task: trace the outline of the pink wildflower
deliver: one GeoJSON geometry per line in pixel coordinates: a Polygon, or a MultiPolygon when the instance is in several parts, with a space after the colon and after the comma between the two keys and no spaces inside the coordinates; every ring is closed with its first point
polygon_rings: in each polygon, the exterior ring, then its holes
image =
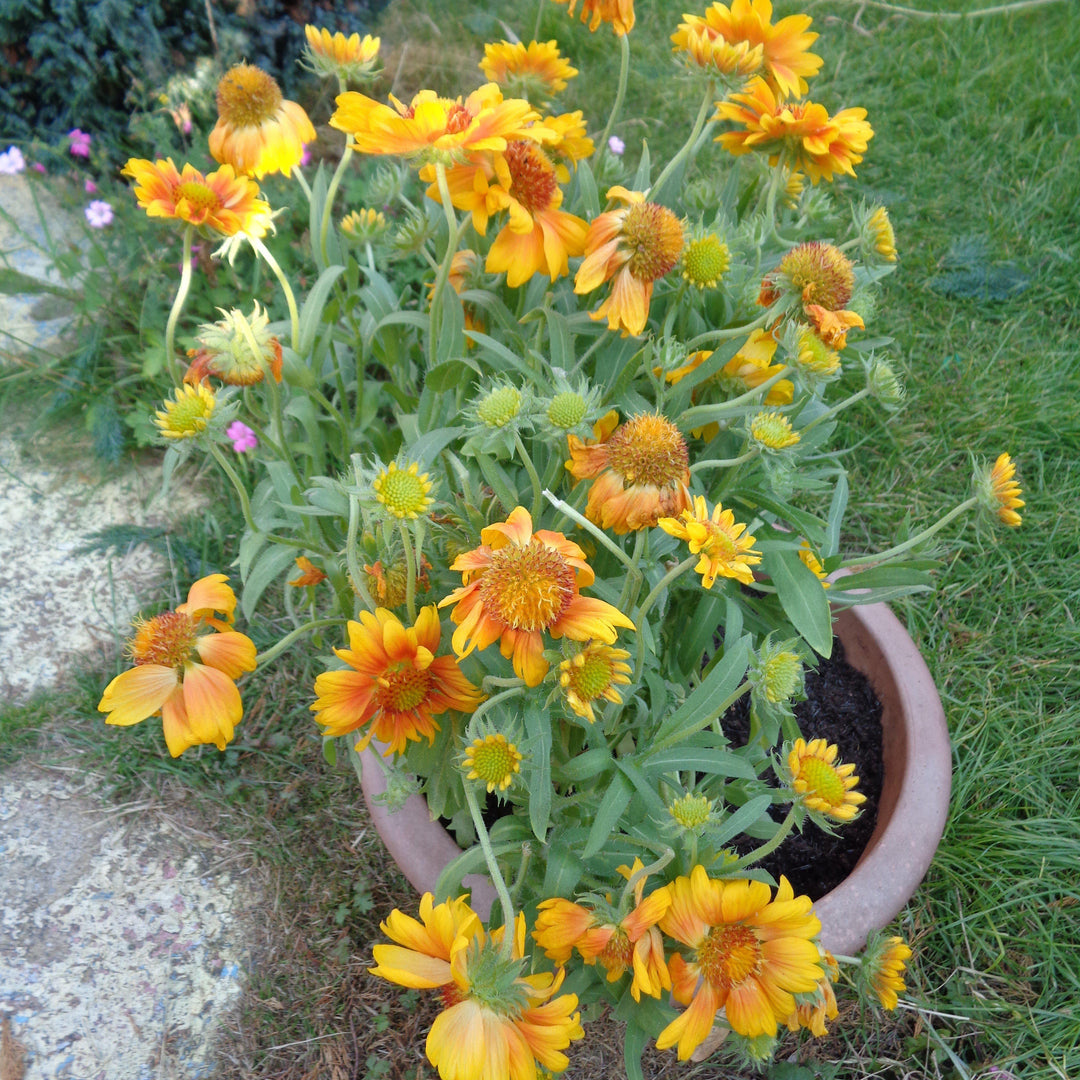
{"type": "Polygon", "coordinates": [[[35,171],[41,174],[45,174],[47,172],[46,168],[44,164],[39,162],[34,162],[31,167],[35,171]]]}
{"type": "Polygon", "coordinates": [[[5,152],[0,153],[0,175],[14,175],[20,173],[25,169],[26,163],[23,155],[20,149],[12,144],[5,152]]]}
{"type": "Polygon", "coordinates": [[[87,222],[94,228],[103,228],[112,222],[114,215],[113,209],[109,203],[101,200],[94,200],[89,203],[84,212],[87,222]]]}
{"type": "Polygon", "coordinates": [[[233,448],[235,452],[240,453],[255,449],[258,444],[258,440],[253,430],[237,419],[226,430],[226,434],[233,442],[233,448]]]}
{"type": "Polygon", "coordinates": [[[613,155],[620,156],[625,152],[625,144],[623,140],[616,135],[612,135],[608,140],[608,148],[613,155]]]}
{"type": "Polygon", "coordinates": [[[68,138],[72,141],[69,148],[71,155],[89,159],[90,151],[91,136],[77,128],[68,132],[68,138]]]}
{"type": "Polygon", "coordinates": [[[84,183],[84,191],[88,194],[96,194],[99,189],[95,182],[91,179],[87,178],[84,183]]]}

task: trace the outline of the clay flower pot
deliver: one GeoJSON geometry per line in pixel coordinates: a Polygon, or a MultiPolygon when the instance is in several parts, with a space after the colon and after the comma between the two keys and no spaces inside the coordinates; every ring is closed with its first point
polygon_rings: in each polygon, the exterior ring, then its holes
{"type": "MultiPolygon", "coordinates": [[[[882,705],[884,780],[876,827],[855,869],[842,883],[814,904],[822,923],[821,942],[829,951],[850,955],[861,950],[870,931],[887,926],[914,893],[925,874],[945,828],[951,786],[951,748],[942,705],[927,666],[901,623],[884,603],[845,609],[835,618],[834,631],[843,644],[847,662],[867,676],[882,705]]],[[[362,754],[361,785],[377,831],[408,880],[419,892],[432,891],[440,872],[461,851],[439,822],[432,821],[422,796],[412,796],[401,810],[393,814],[372,799],[386,789],[383,771],[370,748],[362,754]]],[[[472,907],[486,918],[495,892],[485,876],[467,876],[463,884],[472,890],[472,907]]]]}

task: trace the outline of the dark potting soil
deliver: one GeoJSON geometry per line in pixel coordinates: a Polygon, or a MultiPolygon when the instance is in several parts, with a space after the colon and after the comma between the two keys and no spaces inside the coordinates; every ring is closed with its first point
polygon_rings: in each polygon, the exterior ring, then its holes
{"type": "MultiPolygon", "coordinates": [[[[867,797],[855,821],[838,825],[832,836],[808,820],[802,832],[792,832],[776,850],[757,864],[778,879],[784,873],[797,895],[806,894],[816,901],[841,882],[854,868],[874,831],[883,780],[881,705],[866,676],[845,662],[843,645],[834,637],[832,657],[820,660],[816,669],[806,670],[805,687],[807,699],[794,705],[794,712],[804,739],[822,738],[839,748],[838,761],[855,764],[859,782],[856,789],[867,797]]],[[[722,718],[723,731],[734,746],[744,746],[749,733],[749,697],[742,697],[722,718]]],[[[744,836],[731,845],[742,855],[763,842],[744,836]]],[[[777,822],[784,816],[785,807],[774,807],[771,812],[777,822]]]]}

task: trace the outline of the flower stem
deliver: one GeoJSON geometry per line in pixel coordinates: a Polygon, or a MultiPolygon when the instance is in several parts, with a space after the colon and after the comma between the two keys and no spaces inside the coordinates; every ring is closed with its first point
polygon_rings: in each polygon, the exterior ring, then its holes
{"type": "Polygon", "coordinates": [[[651,863],[640,868],[629,877],[620,897],[620,909],[624,906],[638,883],[643,881],[651,874],[660,872],[671,862],[675,855],[674,849],[668,847],[658,859],[651,863]]]}
{"type": "Polygon", "coordinates": [[[328,187],[325,200],[320,224],[319,247],[324,268],[328,263],[328,234],[335,196],[354,151],[347,144],[328,187]]]}
{"type": "Polygon", "coordinates": [[[670,584],[698,562],[698,556],[692,555],[668,571],[648,594],[638,610],[634,620],[637,631],[637,650],[634,679],[635,684],[641,679],[644,663],[645,639],[642,627],[648,612],[659,596],[670,584]]]}
{"type": "Polygon", "coordinates": [[[429,323],[429,366],[434,366],[436,362],[439,335],[441,328],[441,307],[453,257],[456,252],[463,226],[457,221],[448,185],[445,165],[441,162],[436,162],[436,175],[440,198],[443,206],[448,228],[447,248],[439,265],[431,295],[429,323]]]}
{"type": "Polygon", "coordinates": [[[175,356],[175,332],[178,319],[187,297],[191,281],[191,266],[193,226],[188,223],[184,232],[180,283],[168,317],[165,334],[165,346],[166,366],[175,386],[179,387],[182,380],[175,356]]]}
{"type": "Polygon", "coordinates": [[[816,417],[800,430],[800,435],[804,435],[818,425],[828,420],[841,411],[849,407],[870,394],[869,388],[864,387],[831,407],[816,417]]]}
{"type": "Polygon", "coordinates": [[[466,780],[463,784],[465,797],[492,881],[496,889],[502,909],[504,926],[503,947],[512,949],[514,929],[513,922],[513,906],[509,892],[498,865],[486,826],[483,819],[472,782],[466,780]]]}
{"type": "MultiPolygon", "coordinates": [[[[349,519],[346,542],[346,561],[353,589],[358,593],[369,611],[374,611],[376,606],[373,602],[364,582],[356,554],[357,540],[359,527],[360,509],[359,499],[355,492],[350,491],[348,496],[349,500],[349,519]]],[[[354,456],[353,463],[353,485],[359,487],[361,482],[360,471],[354,456]]]]}
{"type": "Polygon", "coordinates": [[[916,546],[934,535],[958,516],[969,509],[977,503],[977,498],[973,496],[955,507],[935,523],[914,536],[882,552],[847,559],[840,563],[841,568],[863,565],[868,563],[879,564],[895,557],[916,546]]]}
{"type": "Polygon", "coordinates": [[[252,236],[250,240],[253,247],[271,269],[281,286],[286,299],[290,315],[291,331],[291,344],[294,351],[299,353],[299,315],[296,300],[291,285],[274,256],[259,238],[252,236]]]}
{"type": "Polygon", "coordinates": [[[398,524],[403,543],[406,566],[406,605],[407,613],[410,624],[415,624],[416,620],[415,602],[416,568],[417,559],[415,555],[411,536],[403,521],[398,524]]]}
{"type": "Polygon", "coordinates": [[[704,459],[689,467],[691,474],[706,468],[729,468],[737,466],[751,460],[760,453],[760,449],[755,446],[739,456],[731,459],[704,459]]]}
{"type": "Polygon", "coordinates": [[[764,844],[739,859],[729,867],[724,868],[728,872],[738,870],[757,862],[778,848],[787,837],[795,822],[796,805],[792,804],[791,808],[771,839],[764,844]]]}
{"type": "Polygon", "coordinates": [[[490,697],[481,703],[474,711],[471,718],[472,722],[474,723],[495,704],[512,697],[518,696],[524,692],[526,688],[522,681],[518,685],[490,697]]]}
{"type": "Polygon", "coordinates": [[[539,522],[543,506],[542,484],[534,464],[524,445],[519,432],[515,429],[514,436],[515,446],[531,481],[533,492],[532,517],[534,521],[539,522]]]}
{"type": "Polygon", "coordinates": [[[689,137],[680,149],[668,162],[655,182],[650,188],[650,192],[658,197],[665,183],[693,150],[705,126],[707,113],[715,95],[714,88],[710,82],[700,107],[689,137]]]}
{"type": "Polygon", "coordinates": [[[739,337],[763,326],[768,322],[771,316],[770,310],[766,310],[763,314],[751,322],[734,327],[725,328],[707,331],[694,338],[684,346],[688,353],[700,349],[703,345],[739,337]]]}
{"type": "Polygon", "coordinates": [[[572,520],[587,531],[600,543],[604,545],[630,572],[636,572],[636,567],[627,554],[609,537],[584,516],[556,496],[549,490],[545,489],[542,494],[561,513],[572,520]]]}
{"type": "Polygon", "coordinates": [[[630,56],[629,43],[629,35],[620,35],[619,39],[620,51],[620,68],[615,99],[605,127],[600,138],[599,143],[601,154],[607,152],[608,140],[617,117],[622,107],[627,88],[630,56]]]}
{"type": "Polygon", "coordinates": [[[711,421],[719,420],[736,411],[741,405],[764,399],[770,389],[791,371],[791,366],[785,365],[767,380],[737,397],[722,403],[690,407],[681,414],[677,422],[680,427],[694,427],[701,426],[711,421]]]}
{"type": "Polygon", "coordinates": [[[269,649],[258,654],[258,666],[262,667],[271,662],[292,645],[300,636],[314,630],[327,626],[340,626],[345,624],[346,620],[341,617],[328,617],[319,619],[314,619],[295,629],[277,642],[269,649]]]}

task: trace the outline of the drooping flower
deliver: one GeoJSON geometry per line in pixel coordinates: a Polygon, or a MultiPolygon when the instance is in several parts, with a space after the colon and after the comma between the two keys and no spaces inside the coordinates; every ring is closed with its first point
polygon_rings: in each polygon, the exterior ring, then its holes
{"type": "Polygon", "coordinates": [[[349,669],[319,673],[314,684],[317,699],[311,707],[326,736],[337,736],[364,729],[355,749],[362,750],[373,737],[388,745],[383,754],[405,753],[407,743],[426,737],[431,744],[440,725],[434,718],[450,709],[471,714],[484,696],[461,672],[453,656],[436,656],[442,632],[435,605],[422,608],[413,627],[406,627],[390,610],[360,611],[359,622],[348,622],[349,648],[333,650],[349,669]]]}
{"type": "Polygon", "coordinates": [[[567,435],[570,458],[565,466],[576,480],[592,479],[586,511],[588,519],[619,534],[655,526],[660,517],[678,514],[691,505],[689,491],[689,455],[685,440],[676,426],[660,414],[639,414],[618,426],[618,413],[611,411],[594,424],[595,440],[585,442],[573,434],[567,435]]]}
{"type": "Polygon", "coordinates": [[[588,136],[583,111],[577,110],[572,112],[544,116],[541,122],[547,133],[541,138],[545,151],[555,162],[556,175],[561,184],[569,181],[571,168],[576,168],[577,163],[590,157],[595,149],[594,141],[588,136]]]}
{"type": "Polygon", "coordinates": [[[885,206],[877,206],[867,219],[864,228],[867,247],[872,249],[883,260],[887,262],[893,262],[897,261],[896,239],[894,230],[885,206]]]}
{"type": "Polygon", "coordinates": [[[675,1000],[689,1007],[663,1030],[655,1043],[660,1050],[678,1044],[678,1058],[685,1061],[711,1030],[717,1011],[723,1007],[730,1028],[747,1037],[775,1035],[778,1025],[795,1010],[794,993],[813,993],[823,975],[815,938],[821,928],[808,896],[796,897],[786,878],[782,877],[774,899],[769,887],[760,881],[710,879],[701,865],[695,866],[689,877],[681,876],[667,886],[672,903],[659,924],[662,931],[689,950],[668,959],[675,1000]]]}
{"type": "Polygon", "coordinates": [[[467,749],[462,760],[462,767],[466,772],[466,779],[479,780],[486,784],[487,792],[505,791],[519,772],[523,756],[517,746],[500,733],[494,733],[474,740],[467,749]]]}
{"type": "Polygon", "coordinates": [[[217,322],[200,325],[196,336],[199,347],[188,352],[191,362],[184,382],[198,383],[211,374],[229,385],[249,386],[262,382],[268,370],[279,383],[282,377],[283,355],[280,340],[268,330],[269,316],[256,300],[251,315],[246,317],[239,309],[218,309],[223,318],[217,322]]]}
{"type": "Polygon", "coordinates": [[[267,203],[257,198],[259,186],[246,176],[237,176],[231,165],[224,165],[216,171],[205,176],[188,163],[178,172],[171,158],[155,162],[132,158],[121,172],[137,182],[134,191],[139,204],[150,217],[172,218],[210,229],[227,237],[242,232],[261,238],[270,225],[270,209],[267,203]]]}
{"type": "Polygon", "coordinates": [[[905,990],[905,984],[902,976],[907,962],[912,957],[912,949],[898,936],[879,936],[868,944],[862,957],[859,972],[860,978],[884,1008],[891,1011],[897,1007],[899,994],[905,990]]]}
{"type": "Polygon", "coordinates": [[[646,879],[641,860],[636,858],[632,867],[620,866],[617,870],[628,880],[637,875],[634,887],[634,908],[621,916],[614,910],[603,912],[559,897],[540,901],[533,937],[549,958],[558,963],[565,963],[574,947],[588,965],[600,964],[605,970],[607,982],[617,982],[628,969],[633,971],[630,991],[634,1001],[640,1001],[641,992],[659,998],[664,990],[671,990],[671,980],[666,963],[662,936],[657,925],[670,906],[671,898],[667,888],[656,889],[647,897],[643,896],[646,879]]]}
{"type": "Polygon", "coordinates": [[[307,42],[306,57],[311,69],[320,75],[337,77],[344,82],[359,79],[370,74],[377,60],[381,43],[380,38],[365,34],[363,38],[356,32],[347,37],[341,32],[332,33],[324,28],[306,25],[305,34],[307,42]]]}
{"type": "Polygon", "coordinates": [[[378,944],[372,949],[376,963],[369,973],[413,989],[440,989],[445,1007],[432,1024],[426,1043],[426,1055],[443,1080],[536,1080],[540,1067],[551,1073],[564,1072],[570,1061],[562,1051],[584,1035],[574,994],[557,995],[565,973],[521,975],[526,933],[525,915],[519,913],[513,927],[509,953],[502,947],[506,926],[488,934],[463,897],[435,906],[429,892],[420,901],[420,922],[395,909],[381,928],[397,945],[378,944]]]}
{"type": "Polygon", "coordinates": [[[753,566],[761,563],[761,553],[752,549],[756,537],[745,533],[746,525],[735,522],[733,511],[725,510],[718,501],[710,513],[704,496],[696,496],[693,509],[684,509],[678,517],[661,517],[656,524],[670,535],[686,541],[691,554],[701,555],[694,571],[702,575],[703,588],[711,588],[718,576],[734,579],[747,586],[753,582],[753,566]]]}
{"type": "Polygon", "coordinates": [[[173,610],[135,624],[136,632],[127,648],[136,666],[115,677],[106,688],[97,709],[107,714],[107,724],[129,726],[161,713],[166,743],[173,758],[192,746],[212,743],[224,751],[242,717],[242,701],[234,681],[242,674],[256,669],[256,649],[250,638],[231,629],[236,598],[223,573],[201,578],[191,586],[186,601],[173,610]]]}
{"type": "Polygon", "coordinates": [[[610,330],[622,329],[624,336],[641,334],[646,326],[654,282],[669,273],[677,264],[684,248],[684,232],[681,220],[668,208],[645,200],[645,194],[616,185],[608,190],[607,198],[625,204],[601,214],[589,225],[584,251],[585,257],[575,274],[575,294],[586,294],[608,281],[613,282],[609,296],[590,317],[597,320],[606,318],[610,330]]]}
{"type": "Polygon", "coordinates": [[[842,367],[839,353],[830,348],[809,326],[804,326],[799,331],[797,343],[798,348],[794,358],[801,371],[817,379],[828,378],[838,373],[842,367]]]}
{"type": "Polygon", "coordinates": [[[621,704],[622,698],[616,686],[629,684],[631,668],[626,662],[631,653],[597,642],[590,642],[571,658],[562,661],[559,666],[559,682],[567,703],[573,711],[591,724],[597,720],[592,703],[603,700],[621,704]]]}
{"type": "Polygon", "coordinates": [[[298,577],[289,581],[289,585],[296,587],[301,587],[317,585],[328,577],[326,573],[317,567],[305,556],[300,556],[295,559],[296,565],[300,572],[298,577]]]}
{"type": "Polygon", "coordinates": [[[796,1010],[785,1019],[788,1029],[793,1032],[803,1029],[809,1030],[814,1037],[819,1038],[828,1033],[824,1021],[836,1019],[839,1014],[833,984],[839,975],[839,966],[830,952],[822,949],[821,960],[825,973],[813,995],[800,995],[796,997],[796,1010]]]}
{"type": "MultiPolygon", "coordinates": [[[[782,366],[771,362],[777,347],[776,339],[766,329],[753,330],[745,343],[720,372],[721,379],[733,381],[737,393],[760,386],[782,371],[782,366]]],[[[780,379],[769,388],[764,401],[769,405],[788,405],[793,401],[794,387],[790,380],[780,379]]]]}
{"type": "Polygon", "coordinates": [[[858,815],[860,805],[866,801],[866,796],[854,790],[859,780],[853,763],[837,764],[838,748],[824,739],[813,739],[808,743],[800,737],[792,745],[787,757],[792,789],[806,808],[835,821],[851,821],[858,815]]]}
{"type": "MultiPolygon", "coordinates": [[[[581,23],[588,21],[590,32],[595,32],[603,22],[610,25],[617,36],[624,36],[632,30],[635,23],[634,0],[582,0],[581,23]]],[[[578,0],[554,0],[558,3],[568,3],[568,15],[573,18],[578,0]]]]}
{"type": "Polygon", "coordinates": [[[806,15],[791,15],[772,24],[772,0],[732,0],[731,4],[713,3],[703,17],[684,15],[677,32],[671,38],[674,48],[689,51],[697,63],[707,66],[711,63],[727,74],[717,61],[729,52],[741,51],[748,56],[757,55],[757,64],[737,74],[753,74],[760,67],[782,98],[806,94],[806,79],[816,74],[822,65],[822,58],[808,51],[819,34],[807,31],[813,19],[806,15]]]}
{"type": "Polygon", "coordinates": [[[819,241],[811,241],[797,245],[784,255],[775,270],[765,276],[758,303],[767,308],[784,294],[794,296],[804,305],[816,304],[832,311],[842,310],[851,299],[854,286],[854,267],[850,260],[834,245],[819,241]]]}
{"type": "Polygon", "coordinates": [[[484,56],[479,65],[486,79],[502,86],[514,97],[522,97],[531,101],[542,100],[562,91],[579,72],[560,54],[558,42],[553,39],[546,42],[530,41],[527,46],[521,42],[486,43],[484,56]]]}
{"type": "Polygon", "coordinates": [[[581,595],[579,589],[593,583],[595,575],[584,559],[584,551],[561,533],[545,530],[533,531],[531,515],[520,505],[505,520],[488,526],[481,531],[481,546],[458,556],[449,569],[462,572],[463,585],[441,601],[439,607],[455,604],[451,617],[457,626],[451,643],[459,659],[498,640],[503,657],[512,658],[515,673],[531,687],[540,684],[549,669],[549,663],[543,655],[544,633],[583,642],[593,638],[612,645],[617,637],[616,627],[634,629],[632,621],[610,603],[581,595]]]}
{"type": "MultiPolygon", "coordinates": [[[[753,45],[745,40],[730,42],[703,25],[689,25],[684,23],[672,38],[674,52],[682,52],[687,63],[714,73],[734,79],[745,79],[761,70],[764,58],[764,51],[761,44],[753,45]]],[[[692,19],[698,18],[693,16],[683,16],[692,19]]]]}
{"type": "MultiPolygon", "coordinates": [[[[377,560],[372,564],[366,564],[362,567],[370,593],[380,607],[395,608],[407,603],[409,577],[407,564],[403,556],[394,561],[389,561],[385,566],[382,560],[377,560]]],[[[427,571],[431,569],[431,565],[425,556],[421,555],[420,564],[414,578],[415,594],[430,591],[430,582],[427,571]]]]}
{"type": "Polygon", "coordinates": [[[496,83],[487,83],[463,99],[441,99],[433,90],[420,90],[407,106],[391,95],[392,108],[354,91],[341,94],[336,98],[337,108],[329,123],[351,136],[350,146],[361,153],[412,156],[421,155],[429,160],[447,161],[468,152],[505,150],[508,140],[539,138],[541,132],[531,127],[540,117],[526,99],[505,99],[496,83]]]}
{"type": "Polygon", "coordinates": [[[153,422],[162,436],[168,439],[182,439],[193,438],[205,430],[215,407],[216,399],[213,391],[202,382],[196,385],[186,383],[174,391],[174,399],[164,401],[162,409],[155,412],[153,422]]]}
{"type": "Polygon", "coordinates": [[[84,213],[87,223],[93,228],[104,228],[112,222],[114,217],[114,210],[109,202],[101,200],[93,200],[85,207],[84,213]]]}
{"type": "Polygon", "coordinates": [[[1019,483],[1015,478],[1016,464],[1008,453],[1003,453],[997,459],[991,469],[976,470],[975,485],[983,506],[996,515],[1003,524],[1014,528],[1021,526],[1022,518],[1017,511],[1026,505],[1020,497],[1022,493],[1019,483]]]}
{"type": "Polygon", "coordinates": [[[433,485],[427,473],[421,474],[417,462],[412,462],[404,470],[392,461],[388,467],[380,471],[372,483],[376,498],[388,513],[399,519],[414,520],[427,511],[434,501],[430,495],[433,485]]]}
{"type": "Polygon", "coordinates": [[[16,175],[22,172],[26,166],[26,161],[19,147],[11,145],[8,149],[0,154],[0,175],[16,175]]]}
{"type": "Polygon", "coordinates": [[[265,175],[281,172],[288,178],[293,168],[301,163],[305,144],[316,139],[315,129],[302,106],[284,98],[276,81],[270,75],[253,65],[242,63],[231,68],[218,83],[216,98],[219,118],[209,137],[209,149],[216,161],[233,167],[238,173],[261,178],[265,175]]]}
{"type": "Polygon", "coordinates": [[[824,106],[809,101],[787,102],[777,95],[763,78],[755,77],[745,92],[732,94],[729,99],[718,103],[715,119],[731,121],[742,126],[740,130],[725,132],[715,138],[730,152],[737,155],[758,151],[768,154],[770,165],[776,165],[782,152],[787,153],[787,167],[806,173],[815,184],[822,179],[831,181],[836,173],[855,175],[853,166],[861,162],[873,132],[863,108],[846,108],[831,117],[824,106]]]}

